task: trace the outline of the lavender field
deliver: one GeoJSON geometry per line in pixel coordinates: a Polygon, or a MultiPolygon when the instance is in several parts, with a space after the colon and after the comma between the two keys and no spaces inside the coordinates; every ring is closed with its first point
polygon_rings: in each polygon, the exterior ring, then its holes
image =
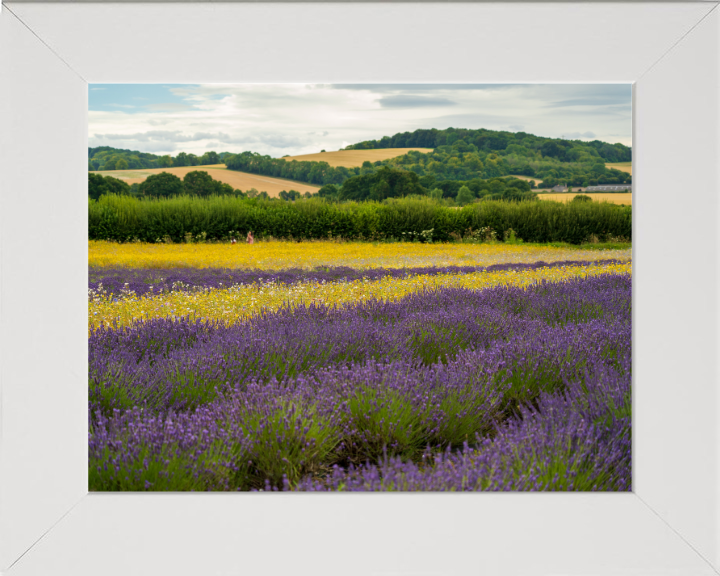
{"type": "Polygon", "coordinates": [[[90,269],[89,386],[89,485],[94,491],[285,490],[308,491],[507,491],[568,490],[627,491],[631,489],[631,273],[629,259],[610,255],[604,260],[537,262],[467,266],[356,269],[351,266],[307,269],[256,269],[100,267],[90,269]],[[168,308],[179,293],[203,294],[203,314],[143,314],[143,310],[168,308]],[[356,301],[321,299],[314,285],[370,295],[356,301]],[[244,290],[257,302],[242,313],[233,309],[232,293],[244,290]],[[272,298],[285,303],[263,305],[269,280],[273,286],[272,298]],[[381,281],[387,297],[378,297],[370,288],[381,281]],[[478,276],[477,284],[460,284],[455,280],[478,276]],[[428,284],[428,277],[454,278],[447,282],[428,284]],[[97,310],[110,320],[92,323],[97,310]]]}

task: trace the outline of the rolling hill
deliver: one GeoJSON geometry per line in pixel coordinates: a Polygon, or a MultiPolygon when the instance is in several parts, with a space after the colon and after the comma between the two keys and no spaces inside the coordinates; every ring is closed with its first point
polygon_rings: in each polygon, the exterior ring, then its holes
{"type": "Polygon", "coordinates": [[[261,192],[266,191],[270,197],[277,197],[282,190],[296,190],[302,193],[306,192],[314,193],[318,191],[320,187],[309,184],[300,183],[284,179],[229,170],[222,164],[200,166],[121,170],[90,172],[104,176],[110,176],[122,180],[130,185],[143,182],[148,176],[162,172],[172,173],[182,179],[188,172],[197,171],[205,171],[214,179],[232,186],[245,192],[253,187],[261,192]]]}

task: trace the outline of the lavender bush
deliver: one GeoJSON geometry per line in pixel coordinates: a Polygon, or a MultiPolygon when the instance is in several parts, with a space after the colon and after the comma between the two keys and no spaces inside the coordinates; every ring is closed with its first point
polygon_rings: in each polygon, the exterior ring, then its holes
{"type": "Polygon", "coordinates": [[[559,283],[544,283],[528,289],[501,287],[480,291],[445,289],[414,294],[396,302],[375,301],[336,308],[315,305],[261,315],[233,327],[215,323],[157,320],[118,330],[102,327],[90,335],[90,486],[96,490],[302,489],[309,490],[630,490],[630,276],[606,275],[559,283]]]}
{"type": "MultiPolygon", "coordinates": [[[[557,490],[568,491],[631,490],[630,380],[605,366],[582,382],[576,381],[569,384],[563,394],[542,393],[536,407],[522,406],[520,418],[512,419],[499,428],[495,437],[479,438],[474,448],[466,442],[461,451],[426,452],[419,463],[395,457],[387,458],[379,465],[370,464],[346,469],[334,466],[331,474],[320,481],[307,476],[294,487],[298,490],[311,491],[341,490],[346,491],[531,491],[557,490]]],[[[283,480],[282,489],[291,489],[287,476],[283,480]]],[[[265,489],[278,489],[267,481],[265,489]]]]}
{"type": "MultiPolygon", "coordinates": [[[[89,340],[90,400],[95,409],[129,408],[138,404],[157,409],[188,409],[204,403],[214,397],[216,389],[241,386],[247,381],[283,380],[330,365],[359,363],[369,359],[406,361],[428,365],[449,358],[462,349],[484,349],[495,341],[506,341],[514,337],[545,347],[548,325],[584,324],[595,318],[617,331],[624,325],[629,335],[630,304],[630,280],[628,276],[605,275],[567,282],[541,284],[529,290],[512,287],[500,287],[487,290],[444,289],[413,294],[395,303],[377,300],[336,308],[313,304],[297,309],[284,309],[229,326],[216,322],[156,319],[117,330],[105,327],[92,330],[89,340]]],[[[620,344],[607,340],[608,353],[620,344]]],[[[583,326],[583,333],[594,334],[591,326],[583,326]]],[[[585,353],[575,354],[580,363],[585,353]]]]}

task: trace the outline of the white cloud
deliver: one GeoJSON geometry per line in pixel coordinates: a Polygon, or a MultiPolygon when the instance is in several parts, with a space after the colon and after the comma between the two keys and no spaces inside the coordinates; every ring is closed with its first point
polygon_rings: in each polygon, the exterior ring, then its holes
{"type": "Polygon", "coordinates": [[[385,108],[426,108],[432,106],[453,106],[458,103],[447,98],[423,95],[407,94],[396,94],[398,95],[385,96],[379,99],[380,105],[385,108]]]}
{"type": "MultiPolygon", "coordinates": [[[[485,128],[497,130],[523,131],[541,136],[601,140],[631,144],[630,89],[625,87],[588,85],[496,85],[477,88],[447,85],[338,86],[290,84],[281,85],[250,84],[246,85],[204,85],[171,88],[173,94],[184,99],[185,103],[154,104],[152,108],[138,104],[133,113],[122,111],[89,111],[90,146],[108,145],[158,153],[176,153],[180,151],[201,154],[210,149],[238,152],[250,150],[275,157],[340,149],[352,143],[421,128],[485,128]]],[[[127,100],[139,100],[136,95],[127,100]]]]}

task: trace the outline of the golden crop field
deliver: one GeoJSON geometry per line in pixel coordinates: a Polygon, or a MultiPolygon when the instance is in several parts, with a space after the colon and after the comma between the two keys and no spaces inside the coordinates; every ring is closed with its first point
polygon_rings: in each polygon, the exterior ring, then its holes
{"type": "Polygon", "coordinates": [[[118,178],[130,184],[143,182],[150,175],[165,172],[172,173],[182,179],[188,172],[197,171],[205,171],[214,179],[232,186],[244,192],[252,188],[256,188],[259,192],[266,191],[270,197],[277,197],[280,191],[296,190],[302,193],[307,192],[315,193],[319,190],[318,186],[299,183],[289,180],[241,172],[227,169],[223,163],[214,165],[194,166],[149,169],[140,169],[105,171],[96,171],[91,173],[118,178]]]}
{"type": "Polygon", "coordinates": [[[387,149],[357,150],[345,150],[285,157],[284,160],[289,161],[295,160],[300,161],[322,161],[326,162],[333,167],[341,166],[346,167],[358,167],[362,165],[364,161],[374,162],[388,159],[403,155],[412,150],[428,153],[434,150],[430,148],[389,148],[387,149]]]}
{"type": "Polygon", "coordinates": [[[627,205],[632,205],[632,193],[597,193],[578,191],[577,192],[563,193],[544,193],[538,194],[538,198],[542,200],[552,200],[562,202],[567,202],[572,200],[576,195],[581,194],[590,196],[593,201],[604,202],[627,205]]]}
{"type": "Polygon", "coordinates": [[[508,175],[511,176],[511,177],[526,181],[533,181],[538,185],[542,183],[543,181],[542,179],[533,177],[530,177],[522,175],[508,175]]]}
{"type": "Polygon", "coordinates": [[[622,162],[618,163],[605,163],[606,168],[613,168],[620,171],[626,172],[632,175],[632,162],[622,162]]]}
{"type": "Polygon", "coordinates": [[[627,260],[631,257],[631,250],[584,250],[554,247],[498,244],[445,244],[332,242],[324,241],[299,243],[286,241],[258,242],[254,244],[174,244],[118,243],[102,241],[88,241],[88,264],[92,267],[141,268],[220,268],[274,270],[292,268],[309,269],[332,266],[347,266],[357,269],[384,268],[402,268],[432,266],[486,266],[503,263],[554,262],[568,260],[596,261],[607,259],[627,260]]]}

